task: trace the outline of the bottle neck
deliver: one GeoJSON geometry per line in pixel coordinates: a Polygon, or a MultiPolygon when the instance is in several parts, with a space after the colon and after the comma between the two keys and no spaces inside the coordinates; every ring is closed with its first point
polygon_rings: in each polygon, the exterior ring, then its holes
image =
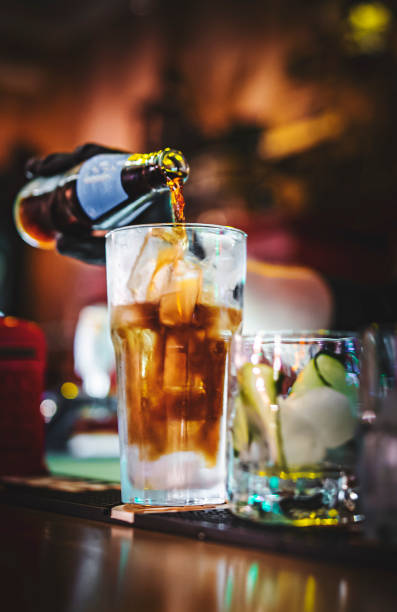
{"type": "Polygon", "coordinates": [[[150,185],[154,188],[166,186],[169,180],[179,178],[184,182],[188,178],[189,172],[189,167],[185,158],[181,152],[170,148],[166,148],[156,152],[145,154],[133,154],[125,161],[125,172],[132,173],[137,169],[144,174],[146,169],[150,185]]]}
{"type": "Polygon", "coordinates": [[[187,180],[189,173],[189,167],[182,153],[173,149],[167,148],[154,153],[144,154],[136,154],[132,155],[125,161],[121,176],[122,185],[132,203],[136,201],[139,206],[143,198],[146,201],[153,199],[153,192],[162,193],[169,193],[173,182],[177,180],[184,182],[187,180]]]}

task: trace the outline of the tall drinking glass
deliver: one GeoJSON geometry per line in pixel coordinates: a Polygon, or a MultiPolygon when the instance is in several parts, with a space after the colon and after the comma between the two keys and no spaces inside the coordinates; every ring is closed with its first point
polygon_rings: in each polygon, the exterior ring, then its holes
{"type": "Polygon", "coordinates": [[[106,246],[108,294],[112,339],[116,356],[118,395],[118,411],[121,463],[122,502],[156,506],[177,506],[215,504],[225,502],[226,456],[226,419],[228,359],[232,335],[241,328],[243,292],[246,266],[246,235],[239,230],[218,226],[191,224],[160,224],[151,226],[136,226],[114,230],[107,235],[106,246]]]}

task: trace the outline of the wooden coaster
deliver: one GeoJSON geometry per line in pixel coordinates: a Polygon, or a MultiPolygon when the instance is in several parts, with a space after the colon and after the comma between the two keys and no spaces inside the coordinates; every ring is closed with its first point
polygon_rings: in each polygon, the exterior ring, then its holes
{"type": "Polygon", "coordinates": [[[117,520],[133,524],[135,514],[163,513],[167,512],[169,513],[204,510],[215,509],[224,509],[227,507],[227,503],[219,504],[215,504],[188,506],[147,506],[127,503],[122,505],[114,506],[111,510],[111,518],[117,520]]]}

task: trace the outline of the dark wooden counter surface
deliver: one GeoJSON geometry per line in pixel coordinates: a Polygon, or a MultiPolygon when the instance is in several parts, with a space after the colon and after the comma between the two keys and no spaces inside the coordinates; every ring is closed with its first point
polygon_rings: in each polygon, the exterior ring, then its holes
{"type": "Polygon", "coordinates": [[[49,611],[54,612],[252,612],[395,612],[397,608],[397,575],[392,571],[305,560],[248,549],[205,542],[128,527],[113,525],[13,506],[5,504],[0,506],[0,577],[1,609],[7,612],[49,611]]]}

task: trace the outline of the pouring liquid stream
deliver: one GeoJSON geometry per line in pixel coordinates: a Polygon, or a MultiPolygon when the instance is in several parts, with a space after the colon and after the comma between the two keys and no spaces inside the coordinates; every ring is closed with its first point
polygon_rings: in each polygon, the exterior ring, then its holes
{"type": "Polygon", "coordinates": [[[178,177],[173,179],[168,179],[167,184],[170,190],[170,199],[172,211],[173,219],[174,223],[185,223],[185,216],[184,214],[185,202],[183,194],[183,184],[182,179],[178,177]]]}

